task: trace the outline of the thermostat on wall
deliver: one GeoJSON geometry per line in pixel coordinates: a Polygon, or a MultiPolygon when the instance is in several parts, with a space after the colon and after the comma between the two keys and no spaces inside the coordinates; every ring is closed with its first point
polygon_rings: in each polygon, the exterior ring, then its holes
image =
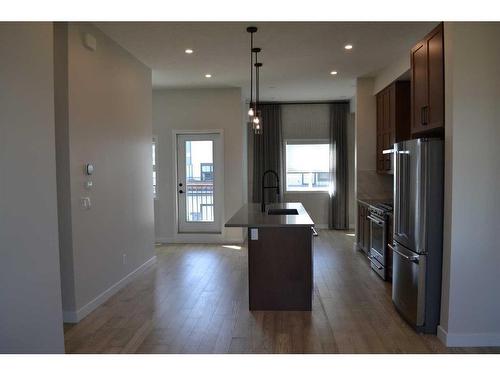
{"type": "Polygon", "coordinates": [[[87,164],[86,163],[85,169],[85,173],[88,175],[92,175],[94,171],[94,167],[93,164],[89,164],[91,163],[87,164]]]}

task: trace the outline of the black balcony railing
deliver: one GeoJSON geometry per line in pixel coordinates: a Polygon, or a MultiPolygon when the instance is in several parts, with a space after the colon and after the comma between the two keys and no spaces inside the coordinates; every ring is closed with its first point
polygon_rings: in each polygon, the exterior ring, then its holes
{"type": "Polygon", "coordinates": [[[195,222],[197,221],[206,222],[210,222],[214,221],[214,196],[213,181],[202,181],[188,180],[187,183],[186,199],[187,221],[195,222]]]}

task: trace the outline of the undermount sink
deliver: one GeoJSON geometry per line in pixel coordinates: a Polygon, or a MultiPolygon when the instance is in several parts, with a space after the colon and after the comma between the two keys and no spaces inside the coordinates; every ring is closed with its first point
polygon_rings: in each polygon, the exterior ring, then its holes
{"type": "Polygon", "coordinates": [[[268,215],[298,215],[298,213],[297,209],[278,208],[269,208],[267,212],[268,215]]]}

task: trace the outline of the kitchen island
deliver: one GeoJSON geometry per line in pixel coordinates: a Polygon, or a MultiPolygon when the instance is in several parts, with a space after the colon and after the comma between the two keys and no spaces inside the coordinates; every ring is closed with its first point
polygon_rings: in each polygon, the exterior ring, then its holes
{"type": "Polygon", "coordinates": [[[314,223],[301,203],[279,203],[267,205],[266,212],[262,212],[260,204],[248,204],[242,207],[224,226],[229,227],[248,227],[248,252],[249,306],[250,310],[283,310],[298,311],[311,310],[312,304],[313,276],[313,248],[312,239],[314,231],[314,223]]]}

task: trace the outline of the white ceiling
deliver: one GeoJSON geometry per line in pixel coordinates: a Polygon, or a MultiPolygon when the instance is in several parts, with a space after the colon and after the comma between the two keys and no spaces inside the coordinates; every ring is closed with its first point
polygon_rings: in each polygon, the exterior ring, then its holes
{"type": "Polygon", "coordinates": [[[323,100],[351,98],[355,93],[355,78],[373,75],[381,69],[408,53],[413,44],[435,26],[436,22],[298,22],[97,22],[98,27],[153,70],[153,87],[160,88],[242,87],[245,96],[249,97],[249,34],[245,31],[248,25],[258,26],[254,45],[263,48],[260,59],[264,64],[261,70],[261,99],[289,101],[298,100],[323,100]],[[351,51],[346,51],[343,47],[347,42],[355,45],[351,51]],[[184,53],[185,48],[195,49],[191,56],[184,53]],[[204,78],[205,73],[212,73],[212,79],[204,78]],[[335,77],[328,73],[333,70],[339,71],[335,77]]]}

